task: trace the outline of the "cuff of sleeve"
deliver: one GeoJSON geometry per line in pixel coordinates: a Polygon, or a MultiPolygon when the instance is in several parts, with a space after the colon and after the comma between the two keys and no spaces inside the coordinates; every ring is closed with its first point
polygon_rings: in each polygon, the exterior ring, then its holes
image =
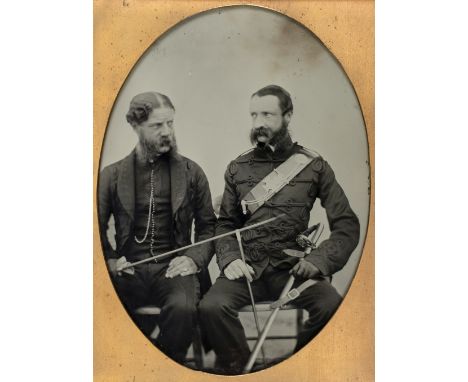
{"type": "Polygon", "coordinates": [[[222,255],[222,258],[218,256],[217,258],[218,260],[218,265],[220,269],[221,272],[223,272],[224,268],[228,265],[233,261],[241,258],[237,252],[227,252],[222,255]]]}
{"type": "Polygon", "coordinates": [[[319,269],[319,270],[323,276],[330,276],[327,261],[322,257],[318,251],[312,251],[312,253],[304,257],[304,261],[305,260],[309,262],[319,269]]]}
{"type": "Polygon", "coordinates": [[[198,268],[198,271],[200,271],[204,266],[203,262],[200,258],[199,252],[198,254],[197,251],[192,251],[188,250],[185,252],[185,256],[190,257],[194,262],[198,268]]]}
{"type": "Polygon", "coordinates": [[[106,251],[105,256],[106,260],[113,259],[117,259],[121,257],[116,251],[112,250],[108,251],[106,251]]]}

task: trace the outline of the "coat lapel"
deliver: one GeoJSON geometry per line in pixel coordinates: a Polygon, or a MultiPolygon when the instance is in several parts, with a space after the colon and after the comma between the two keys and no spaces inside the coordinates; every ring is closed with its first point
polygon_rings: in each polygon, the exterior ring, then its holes
{"type": "Polygon", "coordinates": [[[134,171],[135,153],[134,149],[128,156],[124,158],[122,164],[117,183],[117,190],[118,196],[121,202],[123,207],[132,220],[134,220],[135,206],[135,182],[134,171]]]}
{"type": "Polygon", "coordinates": [[[174,216],[181,205],[185,197],[186,189],[186,177],[185,164],[181,156],[176,153],[170,157],[171,186],[171,194],[172,212],[174,216]]]}

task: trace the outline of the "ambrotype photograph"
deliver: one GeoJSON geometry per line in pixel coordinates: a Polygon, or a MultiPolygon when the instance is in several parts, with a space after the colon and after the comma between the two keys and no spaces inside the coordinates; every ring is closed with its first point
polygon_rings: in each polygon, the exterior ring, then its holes
{"type": "Polygon", "coordinates": [[[186,367],[218,375],[241,375],[272,367],[308,346],[327,324],[345,298],[359,264],[369,220],[370,188],[369,149],[362,111],[352,84],[339,62],[317,36],[298,22],[278,12],[254,6],[234,6],[214,9],[188,18],[160,36],[136,63],[120,90],[110,114],[100,157],[97,200],[100,237],[107,268],[115,290],[128,316],[154,346],[169,358],[186,367]]]}

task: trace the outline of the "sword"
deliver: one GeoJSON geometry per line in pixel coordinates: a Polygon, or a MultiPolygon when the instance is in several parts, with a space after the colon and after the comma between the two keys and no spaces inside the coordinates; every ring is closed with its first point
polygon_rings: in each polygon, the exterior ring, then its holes
{"type": "Polygon", "coordinates": [[[236,235],[237,232],[241,232],[258,227],[259,226],[271,223],[277,219],[286,215],[282,214],[277,216],[245,227],[225,233],[203,240],[189,245],[172,250],[162,254],[157,255],[132,263],[128,263],[121,267],[117,268],[117,271],[120,272],[126,269],[142,264],[153,261],[157,263],[158,261],[163,260],[169,257],[178,252],[200,245],[231,235],[236,235]]]}
{"type": "MultiPolygon", "coordinates": [[[[304,257],[316,248],[316,244],[323,231],[323,224],[318,223],[297,236],[297,240],[298,244],[305,248],[303,252],[286,248],[283,252],[289,256],[295,257],[300,259],[302,262],[304,257]]],[[[248,374],[251,370],[260,350],[261,349],[274,320],[282,305],[273,303],[270,307],[274,308],[267,320],[263,329],[257,341],[246,365],[243,372],[248,374]]],[[[278,299],[280,301],[287,296],[293,285],[295,280],[295,278],[292,274],[287,281],[278,299]]]]}

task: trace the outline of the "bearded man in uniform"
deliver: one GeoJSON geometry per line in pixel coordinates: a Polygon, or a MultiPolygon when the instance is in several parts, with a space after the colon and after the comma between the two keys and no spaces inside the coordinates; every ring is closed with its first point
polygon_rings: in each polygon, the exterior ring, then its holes
{"type": "Polygon", "coordinates": [[[134,314],[136,308],[149,304],[160,307],[159,324],[159,334],[154,343],[167,355],[178,362],[183,362],[192,339],[196,316],[196,309],[200,296],[200,290],[207,289],[209,280],[207,266],[214,252],[212,242],[190,248],[172,258],[156,262],[152,261],[119,271],[123,266],[191,244],[193,221],[195,229],[195,242],[211,238],[214,232],[216,219],[213,209],[208,181],[199,165],[178,153],[174,131],[175,108],[167,96],[154,92],[140,93],[132,99],[126,118],[139,138],[136,148],[125,158],[105,168],[99,177],[98,205],[100,232],[104,253],[114,286],[123,304],[132,318],[138,323],[138,316],[134,314]],[[112,248],[107,236],[108,224],[111,214],[114,218],[116,233],[116,250],[112,248]]]}
{"type": "Polygon", "coordinates": [[[250,111],[252,122],[250,137],[254,149],[241,155],[230,163],[225,173],[225,187],[216,228],[216,236],[284,214],[273,222],[242,233],[242,243],[245,253],[246,263],[242,259],[236,236],[227,236],[216,241],[217,262],[221,271],[220,276],[201,302],[199,307],[202,325],[209,335],[209,340],[216,354],[216,370],[221,374],[240,374],[248,360],[250,352],[238,313],[240,309],[251,302],[245,278],[249,279],[255,301],[276,300],[291,274],[296,277],[294,288],[308,279],[317,279],[316,283],[306,289],[291,303],[308,311],[309,316],[299,336],[295,351],[307,344],[325,325],[337,309],[342,299],[327,278],[343,267],[358,243],[360,229],[358,220],[349,203],[330,166],[320,155],[304,148],[291,140],[288,127],[293,114],[293,106],[289,93],[279,86],[271,85],[254,92],[250,101],[250,111]],[[326,211],[331,235],[301,261],[284,253],[283,249],[297,249],[296,236],[308,228],[310,212],[317,197],[326,211]],[[286,183],[267,197],[271,189],[268,175],[274,172],[281,173],[281,164],[295,167],[298,163],[307,164],[293,178],[287,179],[286,183]]]}

